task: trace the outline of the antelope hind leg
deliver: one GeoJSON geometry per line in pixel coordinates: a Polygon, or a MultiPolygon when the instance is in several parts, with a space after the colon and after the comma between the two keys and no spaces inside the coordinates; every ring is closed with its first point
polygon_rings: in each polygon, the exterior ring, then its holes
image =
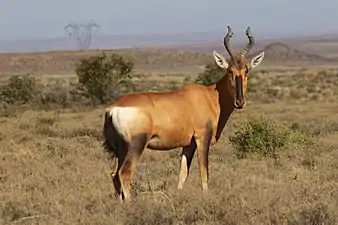
{"type": "Polygon", "coordinates": [[[148,138],[147,134],[142,134],[134,136],[128,144],[128,150],[125,158],[120,170],[118,171],[119,175],[119,179],[121,184],[122,190],[122,199],[125,200],[131,200],[131,183],[135,167],[145,148],[148,140],[148,138]]]}
{"type": "Polygon", "coordinates": [[[115,175],[116,175],[118,168],[118,159],[115,157],[113,160],[114,166],[113,167],[113,171],[112,169],[111,176],[113,180],[115,175]]]}

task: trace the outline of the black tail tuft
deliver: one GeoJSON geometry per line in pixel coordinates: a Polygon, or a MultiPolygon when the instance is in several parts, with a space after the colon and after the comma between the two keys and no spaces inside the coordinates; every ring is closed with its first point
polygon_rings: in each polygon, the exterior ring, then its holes
{"type": "Polygon", "coordinates": [[[114,140],[108,140],[114,137],[111,136],[115,136],[111,134],[117,133],[116,132],[112,122],[112,117],[109,112],[105,112],[105,115],[103,129],[103,141],[102,146],[107,153],[112,157],[116,156],[116,151],[115,146],[114,146],[110,143],[114,140]]]}

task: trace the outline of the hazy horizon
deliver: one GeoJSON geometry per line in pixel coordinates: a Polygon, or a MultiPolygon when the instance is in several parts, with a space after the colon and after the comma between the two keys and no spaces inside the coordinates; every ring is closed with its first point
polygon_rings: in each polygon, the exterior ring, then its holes
{"type": "Polygon", "coordinates": [[[97,37],[93,38],[91,48],[108,48],[153,45],[200,43],[219,41],[226,31],[226,26],[231,25],[234,30],[234,42],[245,39],[245,29],[250,25],[256,40],[309,36],[315,36],[328,34],[333,35],[338,34],[335,10],[338,6],[338,2],[331,0],[323,0],[318,5],[304,0],[292,1],[288,0],[260,1],[262,2],[238,0],[230,3],[222,0],[216,0],[212,2],[205,0],[191,0],[181,1],[175,0],[162,2],[153,0],[145,0],[138,2],[129,0],[119,1],[98,0],[94,2],[86,2],[78,0],[67,1],[63,0],[56,1],[34,0],[27,2],[16,0],[3,0],[0,9],[1,18],[0,27],[2,31],[0,38],[0,52],[37,51],[68,49],[76,48],[75,38],[69,38],[64,29],[65,25],[72,22],[86,24],[92,20],[100,25],[97,37]],[[133,38],[133,34],[138,34],[137,38],[133,38]],[[139,38],[144,34],[147,38],[139,38]],[[170,34],[167,38],[164,34],[170,34]],[[105,38],[108,34],[111,38],[105,38]]]}
{"type": "Polygon", "coordinates": [[[180,33],[222,31],[229,23],[233,28],[236,34],[243,34],[247,26],[251,26],[253,32],[260,37],[268,38],[282,36],[316,35],[322,33],[338,33],[338,28],[336,24],[336,10],[338,2],[331,0],[324,0],[317,4],[303,0],[293,1],[288,0],[262,1],[263,2],[238,0],[230,3],[225,1],[215,0],[211,2],[204,0],[191,0],[181,1],[175,0],[162,2],[153,0],[145,0],[138,2],[129,0],[119,1],[98,0],[93,2],[86,2],[78,0],[67,1],[63,0],[56,1],[34,0],[27,2],[16,0],[3,0],[0,9],[1,18],[0,25],[2,31],[1,40],[10,40],[44,38],[66,36],[64,26],[69,22],[87,23],[92,19],[100,25],[99,35],[115,35],[165,33],[180,33]]]}

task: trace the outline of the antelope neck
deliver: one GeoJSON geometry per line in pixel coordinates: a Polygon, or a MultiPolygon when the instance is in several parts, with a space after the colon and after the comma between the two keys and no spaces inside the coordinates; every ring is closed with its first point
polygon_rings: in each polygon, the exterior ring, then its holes
{"type": "Polygon", "coordinates": [[[217,130],[215,135],[216,141],[220,138],[222,132],[228,119],[234,110],[235,109],[234,104],[234,102],[229,92],[227,82],[227,76],[224,76],[219,82],[214,85],[212,85],[212,89],[217,93],[218,102],[214,102],[219,105],[220,110],[220,114],[218,120],[217,130]]]}
{"type": "Polygon", "coordinates": [[[215,84],[215,90],[218,94],[219,98],[218,100],[219,102],[220,108],[224,108],[228,109],[225,111],[230,111],[230,114],[234,109],[233,100],[230,93],[229,92],[227,82],[227,76],[224,76],[220,81],[215,84]]]}

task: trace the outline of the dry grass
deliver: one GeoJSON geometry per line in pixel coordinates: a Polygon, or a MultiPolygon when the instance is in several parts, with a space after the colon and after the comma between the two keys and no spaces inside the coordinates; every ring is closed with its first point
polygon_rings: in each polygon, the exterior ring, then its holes
{"type": "MultiPolygon", "coordinates": [[[[180,156],[180,149],[164,152],[146,151],[138,165],[133,184],[133,202],[121,205],[114,195],[110,174],[112,165],[101,148],[101,127],[103,120],[103,108],[68,110],[25,110],[14,108],[0,112],[0,224],[7,224],[253,224],[338,224],[338,118],[336,100],[337,94],[337,74],[336,70],[322,72],[313,70],[258,72],[250,77],[255,91],[250,93],[248,106],[242,111],[235,112],[229,121],[219,143],[212,147],[210,154],[210,181],[209,192],[202,194],[198,166],[194,158],[190,176],[182,191],[177,190],[180,156]],[[252,156],[246,159],[237,159],[227,137],[235,132],[234,124],[253,116],[265,115],[273,120],[293,127],[313,136],[314,144],[295,147],[290,146],[280,153],[278,159],[266,159],[252,156]]],[[[145,75],[139,77],[138,88],[156,90],[174,88],[185,77],[178,77],[145,75]]],[[[47,77],[41,77],[44,83],[47,77]]]]}
{"type": "Polygon", "coordinates": [[[0,133],[1,176],[0,197],[0,223],[5,224],[336,224],[338,220],[338,158],[337,107],[331,103],[289,104],[285,102],[266,104],[249,104],[245,110],[234,114],[228,124],[220,143],[213,147],[210,154],[210,189],[208,193],[202,194],[196,158],[194,159],[190,177],[182,191],[176,190],[179,170],[179,150],[164,152],[156,152],[146,151],[138,165],[133,185],[134,201],[130,204],[121,205],[115,198],[110,177],[110,163],[101,149],[101,139],[102,109],[75,112],[71,111],[31,111],[17,112],[0,119],[1,126],[0,133]],[[256,157],[240,160],[236,158],[227,138],[234,130],[234,123],[244,120],[250,116],[265,114],[270,118],[290,125],[297,122],[298,129],[320,131],[315,136],[316,144],[309,147],[290,148],[281,153],[278,161],[271,159],[263,159],[256,157]]]}
{"type": "Polygon", "coordinates": [[[338,84],[338,71],[335,69],[318,70],[311,70],[287,71],[270,72],[266,71],[254,72],[250,74],[249,82],[250,94],[249,98],[255,101],[259,100],[265,102],[288,101],[306,102],[311,101],[315,102],[322,101],[335,101],[338,94],[338,89],[336,88],[338,84]]]}

